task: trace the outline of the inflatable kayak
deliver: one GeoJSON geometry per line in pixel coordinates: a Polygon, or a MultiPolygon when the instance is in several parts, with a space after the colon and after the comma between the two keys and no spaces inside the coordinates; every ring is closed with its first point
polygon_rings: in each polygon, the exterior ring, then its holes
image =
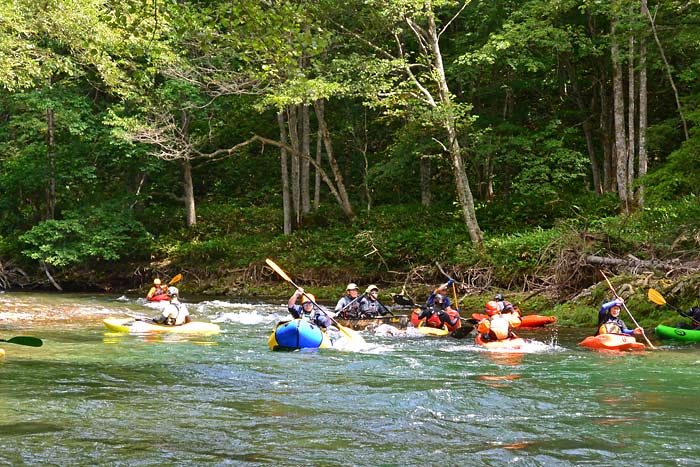
{"type": "Polygon", "coordinates": [[[593,349],[602,350],[629,351],[641,351],[645,349],[645,345],[639,342],[632,336],[624,334],[603,334],[596,336],[589,336],[577,345],[593,349]]]}
{"type": "Polygon", "coordinates": [[[111,331],[115,332],[132,333],[138,334],[143,333],[165,332],[170,333],[197,334],[215,334],[220,332],[220,326],[214,323],[193,321],[184,325],[171,326],[161,325],[146,321],[142,321],[131,318],[108,318],[103,320],[103,324],[111,331]]]}
{"type": "Polygon", "coordinates": [[[664,325],[658,325],[655,329],[655,334],[661,338],[668,339],[672,339],[689,342],[700,342],[700,330],[683,329],[664,325]]]}
{"type": "MultiPolygon", "coordinates": [[[[515,327],[542,327],[556,322],[557,318],[553,316],[537,315],[525,315],[520,317],[520,325],[515,327]]],[[[486,314],[472,313],[472,318],[478,321],[488,317],[486,314]]]]}
{"type": "Polygon", "coordinates": [[[526,342],[523,338],[518,337],[514,337],[495,341],[484,341],[480,333],[475,336],[475,342],[476,344],[492,350],[505,352],[520,351],[526,342]]]}
{"type": "Polygon", "coordinates": [[[418,324],[417,329],[421,334],[433,336],[445,336],[450,334],[450,332],[447,328],[447,325],[440,328],[431,326],[425,324],[424,320],[420,321],[418,324]]]}
{"type": "Polygon", "coordinates": [[[169,296],[168,295],[164,293],[164,294],[153,295],[152,297],[148,298],[147,297],[147,301],[154,302],[164,301],[168,301],[169,300],[169,296]]]}
{"type": "Polygon", "coordinates": [[[341,325],[354,330],[363,330],[369,327],[375,327],[383,324],[387,324],[395,327],[399,329],[406,329],[410,320],[409,315],[398,315],[394,316],[384,316],[369,318],[340,318],[336,316],[335,320],[341,325]]]}
{"type": "Polygon", "coordinates": [[[316,325],[304,319],[297,318],[290,321],[280,322],[273,330],[268,340],[268,344],[271,350],[293,350],[309,348],[328,348],[332,347],[332,343],[326,332],[316,325]]]}

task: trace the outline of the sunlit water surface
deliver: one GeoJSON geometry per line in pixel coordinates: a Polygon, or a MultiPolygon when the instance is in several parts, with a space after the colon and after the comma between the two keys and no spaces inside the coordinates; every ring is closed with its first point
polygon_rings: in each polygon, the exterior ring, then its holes
{"type": "Polygon", "coordinates": [[[271,352],[266,343],[275,322],[288,318],[283,301],[262,303],[226,301],[186,302],[194,319],[219,322],[224,332],[213,337],[119,335],[108,332],[100,321],[133,313],[154,316],[158,313],[134,298],[102,296],[0,293],[0,339],[27,334],[44,339],[43,348],[4,344],[7,355],[0,363],[0,465],[134,465],[429,466],[495,465],[700,465],[700,412],[699,385],[700,345],[661,345],[659,351],[630,354],[593,352],[576,346],[588,330],[554,329],[519,332],[534,341],[524,354],[498,354],[475,347],[472,336],[465,339],[424,337],[411,333],[394,336],[363,333],[367,346],[317,351],[271,352]]]}

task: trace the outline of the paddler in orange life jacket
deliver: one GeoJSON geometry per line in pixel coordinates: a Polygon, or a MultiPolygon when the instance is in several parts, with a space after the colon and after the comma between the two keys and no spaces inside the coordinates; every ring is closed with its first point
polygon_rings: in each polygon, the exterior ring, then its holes
{"type": "Polygon", "coordinates": [[[159,295],[166,294],[167,288],[166,286],[161,285],[161,281],[159,278],[155,278],[153,282],[153,286],[152,286],[147,294],[146,299],[150,299],[154,296],[159,295]]]}
{"type": "Polygon", "coordinates": [[[604,303],[601,307],[599,313],[599,326],[596,335],[605,334],[624,334],[629,335],[638,334],[642,334],[643,328],[629,329],[624,322],[619,316],[621,311],[621,307],[624,302],[622,298],[618,298],[612,301],[604,303]]]}
{"type": "Polygon", "coordinates": [[[516,307],[510,302],[504,299],[503,294],[497,293],[493,299],[497,302],[501,314],[507,318],[510,322],[512,328],[518,328],[521,324],[521,315],[520,310],[516,307]]]}
{"type": "Polygon", "coordinates": [[[457,315],[453,319],[447,311],[452,311],[450,300],[447,296],[447,288],[455,281],[451,279],[446,283],[433,290],[426,302],[426,306],[418,316],[419,320],[425,319],[426,326],[432,316],[436,313],[440,321],[440,327],[447,325],[451,326],[456,326],[459,320],[457,315]]]}
{"type": "Polygon", "coordinates": [[[508,318],[501,314],[499,303],[495,299],[486,303],[485,310],[489,317],[481,320],[477,327],[477,331],[481,334],[481,338],[485,341],[498,341],[513,337],[517,337],[512,331],[512,327],[508,318]]]}
{"type": "Polygon", "coordinates": [[[324,312],[319,309],[314,310],[315,306],[314,303],[316,300],[314,295],[310,293],[305,293],[303,288],[298,288],[288,301],[288,310],[292,316],[292,317],[296,319],[308,317],[309,321],[324,329],[328,328],[332,323],[330,317],[324,312]],[[302,297],[300,306],[295,303],[300,296],[302,297]]]}

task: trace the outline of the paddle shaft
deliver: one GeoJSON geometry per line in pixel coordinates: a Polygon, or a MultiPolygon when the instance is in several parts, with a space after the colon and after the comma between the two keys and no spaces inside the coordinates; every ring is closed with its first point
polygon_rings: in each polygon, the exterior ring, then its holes
{"type": "Polygon", "coordinates": [[[652,350],[657,349],[651,343],[647,337],[643,329],[639,325],[633,316],[624,302],[618,294],[605,274],[601,269],[600,271],[601,275],[603,276],[614,296],[621,301],[624,308],[635,325],[635,326],[641,330],[641,333],[647,343],[652,350]]]}

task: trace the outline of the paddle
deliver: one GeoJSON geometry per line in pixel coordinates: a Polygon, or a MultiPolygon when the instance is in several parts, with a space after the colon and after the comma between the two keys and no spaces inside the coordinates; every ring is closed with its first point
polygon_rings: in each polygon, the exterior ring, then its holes
{"type": "Polygon", "coordinates": [[[667,303],[665,299],[659,292],[652,288],[650,288],[648,292],[648,298],[656,304],[661,305],[665,305],[680,314],[680,315],[689,319],[697,326],[700,326],[700,322],[699,322],[691,316],[685,313],[676,307],[671,305],[667,303]]]}
{"type": "Polygon", "coordinates": [[[656,349],[651,343],[644,332],[644,331],[639,325],[620,296],[617,293],[605,274],[601,269],[600,272],[602,276],[603,276],[614,296],[622,302],[622,305],[626,311],[637,328],[641,329],[641,333],[647,343],[652,350],[656,349]]]}
{"type": "Polygon", "coordinates": [[[183,275],[179,273],[171,279],[168,283],[168,285],[172,285],[178,282],[182,279],[183,275]]]}
{"type": "MultiPolygon", "coordinates": [[[[364,339],[358,334],[356,332],[341,325],[320,306],[305,293],[304,295],[315,307],[326,315],[338,328],[338,329],[350,339],[358,343],[364,343],[364,339]]],[[[280,268],[273,260],[267,258],[266,261],[267,265],[275,271],[280,277],[286,281],[296,289],[298,290],[301,288],[295,284],[285,271],[280,268]]]]}
{"type": "Polygon", "coordinates": [[[8,339],[0,339],[0,342],[12,343],[13,344],[29,346],[36,347],[40,347],[43,345],[43,341],[38,338],[27,336],[18,336],[8,339]]]}
{"type": "Polygon", "coordinates": [[[347,304],[341,308],[338,312],[339,315],[341,313],[347,309],[357,301],[364,297],[364,293],[357,296],[357,297],[347,304]]]}

